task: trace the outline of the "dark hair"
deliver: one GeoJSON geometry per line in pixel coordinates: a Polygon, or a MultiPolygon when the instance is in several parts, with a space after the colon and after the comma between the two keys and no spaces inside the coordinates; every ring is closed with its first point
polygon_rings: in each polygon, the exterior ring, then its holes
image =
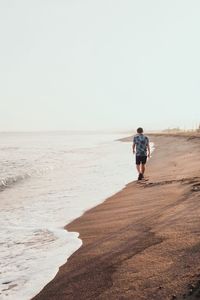
{"type": "Polygon", "coordinates": [[[143,128],[139,127],[137,130],[137,133],[141,133],[139,134],[143,133],[143,128]]]}

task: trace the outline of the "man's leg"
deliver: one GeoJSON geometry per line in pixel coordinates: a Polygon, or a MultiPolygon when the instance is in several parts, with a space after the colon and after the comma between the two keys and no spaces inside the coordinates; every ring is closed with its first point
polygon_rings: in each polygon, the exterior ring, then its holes
{"type": "Polygon", "coordinates": [[[141,168],[141,172],[144,176],[145,168],[145,164],[142,164],[141,168]]]}
{"type": "Polygon", "coordinates": [[[140,164],[136,164],[136,167],[139,174],[140,172],[140,164]]]}
{"type": "Polygon", "coordinates": [[[140,157],[136,155],[135,160],[136,158],[136,167],[139,174],[140,172],[140,157]]]}
{"type": "Polygon", "coordinates": [[[145,155],[143,158],[142,156],[142,160],[141,163],[142,161],[141,169],[142,177],[143,179],[145,171],[147,158],[145,155]]]}
{"type": "Polygon", "coordinates": [[[141,169],[141,165],[142,161],[141,160],[141,156],[136,156],[136,166],[138,173],[138,180],[141,180],[143,177],[142,173],[140,172],[142,172],[141,169]]]}

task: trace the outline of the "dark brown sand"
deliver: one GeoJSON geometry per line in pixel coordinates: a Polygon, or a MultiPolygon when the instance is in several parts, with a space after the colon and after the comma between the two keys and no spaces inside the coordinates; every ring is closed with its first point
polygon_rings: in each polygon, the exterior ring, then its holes
{"type": "Polygon", "coordinates": [[[168,299],[199,299],[195,296],[199,293],[200,277],[200,148],[200,139],[174,136],[151,136],[151,140],[155,143],[156,148],[147,166],[146,176],[150,179],[143,183],[131,182],[124,189],[108,199],[102,204],[92,209],[66,227],[67,230],[80,232],[80,236],[83,242],[83,246],[69,258],[68,262],[62,266],[54,279],[36,296],[33,300],[68,299],[78,300],[103,299],[163,300],[168,299]]]}

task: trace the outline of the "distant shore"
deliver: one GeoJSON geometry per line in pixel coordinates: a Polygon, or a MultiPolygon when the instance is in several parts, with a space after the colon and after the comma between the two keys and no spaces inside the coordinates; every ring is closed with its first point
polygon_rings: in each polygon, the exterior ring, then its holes
{"type": "MultiPolygon", "coordinates": [[[[53,280],[33,299],[38,300],[56,300],[107,299],[111,300],[122,299],[143,300],[194,299],[199,292],[200,280],[200,164],[199,156],[200,152],[200,134],[191,135],[169,134],[149,134],[151,140],[155,145],[155,150],[148,163],[146,176],[150,179],[143,183],[131,182],[121,191],[109,198],[103,203],[88,211],[82,216],[66,226],[66,230],[79,232],[84,245],[70,257],[67,263],[62,266],[53,280]]],[[[121,140],[130,141],[131,137],[121,140]]]]}
{"type": "MultiPolygon", "coordinates": [[[[153,132],[155,133],[150,132],[146,134],[145,132],[145,134],[151,137],[180,137],[192,139],[200,139],[200,132],[196,131],[182,131],[178,132],[170,132],[172,133],[166,132],[153,132]]],[[[134,136],[130,136],[123,138],[119,139],[119,141],[127,142],[132,141],[132,137],[134,136]]]]}

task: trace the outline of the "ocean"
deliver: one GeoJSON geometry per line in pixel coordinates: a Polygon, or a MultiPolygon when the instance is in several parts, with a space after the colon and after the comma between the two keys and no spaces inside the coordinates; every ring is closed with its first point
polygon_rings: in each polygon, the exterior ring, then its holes
{"type": "Polygon", "coordinates": [[[136,174],[131,144],[118,141],[124,135],[111,133],[51,132],[42,132],[40,133],[0,133],[0,162],[1,166],[0,181],[0,275],[0,299],[23,300],[28,300],[38,293],[56,274],[59,267],[66,262],[70,255],[78,249],[82,243],[77,232],[68,232],[64,230],[64,226],[80,216],[87,210],[97,205],[113,194],[121,189],[129,182],[136,179],[136,174]]]}

